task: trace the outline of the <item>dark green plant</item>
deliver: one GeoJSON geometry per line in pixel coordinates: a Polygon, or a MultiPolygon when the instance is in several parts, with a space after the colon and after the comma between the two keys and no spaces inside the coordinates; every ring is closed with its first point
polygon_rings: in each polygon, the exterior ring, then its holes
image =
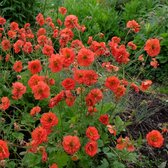
{"type": "Polygon", "coordinates": [[[34,23],[35,23],[35,16],[40,12],[40,8],[43,1],[33,0],[2,0],[0,3],[0,15],[4,17],[10,21],[14,21],[20,23],[22,26],[25,22],[34,23]]]}

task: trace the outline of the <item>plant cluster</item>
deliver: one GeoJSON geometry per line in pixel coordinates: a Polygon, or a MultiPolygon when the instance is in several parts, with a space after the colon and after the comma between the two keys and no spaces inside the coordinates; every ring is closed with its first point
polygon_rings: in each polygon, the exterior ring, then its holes
{"type": "MultiPolygon", "coordinates": [[[[147,79],[140,81],[127,75],[125,68],[131,62],[137,63],[141,62],[142,66],[146,65],[146,60],[150,59],[151,66],[158,67],[157,57],[160,52],[160,41],[156,38],[151,38],[146,41],[141,49],[137,50],[136,44],[131,41],[127,41],[127,36],[123,42],[118,36],[112,37],[108,43],[104,42],[102,33],[98,34],[100,41],[96,41],[93,36],[88,37],[87,44],[83,44],[82,37],[85,32],[86,27],[78,21],[78,17],[72,14],[68,15],[66,8],[60,7],[58,11],[60,16],[55,23],[50,16],[45,18],[40,12],[36,17],[37,31],[33,32],[28,22],[22,28],[15,22],[8,23],[3,17],[0,17],[0,26],[1,84],[2,88],[0,92],[0,165],[3,167],[28,167],[33,168],[48,167],[52,168],[71,167],[79,167],[83,168],[90,167],[128,167],[131,165],[138,166],[137,160],[141,159],[140,148],[145,142],[135,142],[126,130],[128,123],[123,121],[120,116],[120,109],[122,105],[128,101],[127,98],[130,89],[139,94],[148,90],[152,84],[152,81],[147,79]]],[[[164,148],[164,137],[168,130],[165,128],[164,132],[157,130],[151,130],[146,136],[147,144],[152,148],[164,148]]],[[[131,33],[136,34],[141,30],[141,25],[134,20],[131,20],[126,23],[127,34],[131,33]]]]}

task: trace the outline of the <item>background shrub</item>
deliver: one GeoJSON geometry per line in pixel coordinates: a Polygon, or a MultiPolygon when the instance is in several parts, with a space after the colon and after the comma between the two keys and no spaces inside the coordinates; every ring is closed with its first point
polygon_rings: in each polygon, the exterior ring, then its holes
{"type": "Polygon", "coordinates": [[[0,5],[0,15],[4,17],[10,21],[14,21],[17,22],[22,25],[26,23],[27,22],[31,23],[35,23],[35,16],[40,12],[40,8],[42,5],[44,1],[42,0],[38,1],[40,0],[1,0],[0,5]]]}

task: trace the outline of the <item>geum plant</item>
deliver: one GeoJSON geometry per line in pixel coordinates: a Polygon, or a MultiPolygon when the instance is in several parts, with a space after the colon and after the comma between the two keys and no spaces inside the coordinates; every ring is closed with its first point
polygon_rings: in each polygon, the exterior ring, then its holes
{"type": "MultiPolygon", "coordinates": [[[[26,23],[23,28],[19,28],[19,25],[15,22],[9,23],[2,17],[0,17],[1,75],[1,85],[3,87],[0,93],[1,100],[0,109],[1,128],[0,129],[0,162],[2,167],[48,167],[52,168],[63,167],[94,167],[104,165],[104,167],[124,167],[130,163],[135,163],[138,158],[138,153],[139,147],[136,141],[133,141],[126,131],[126,135],[122,134],[128,124],[121,119],[119,111],[123,104],[124,97],[126,99],[130,89],[138,93],[146,91],[152,84],[152,80],[145,80],[140,83],[138,78],[132,78],[125,73],[125,68],[132,60],[136,63],[142,62],[141,70],[147,58],[151,59],[151,66],[157,67],[158,65],[156,58],[160,51],[160,43],[158,38],[152,38],[146,41],[143,47],[137,51],[138,47],[131,41],[127,43],[126,38],[123,43],[119,37],[114,37],[106,44],[103,40],[103,34],[98,34],[100,42],[94,40],[94,37],[88,37],[88,44],[83,44],[82,39],[82,35],[86,30],[85,26],[79,24],[77,16],[67,14],[66,8],[60,6],[59,10],[62,20],[58,18],[56,23],[49,17],[45,18],[41,13],[36,17],[37,27],[35,33],[31,28],[29,23],[26,23]],[[13,75],[15,77],[7,76],[4,74],[13,75]]],[[[164,139],[161,133],[157,130],[153,130],[146,135],[147,143],[152,147],[159,148],[164,145],[164,139]]],[[[135,20],[131,20],[127,24],[128,33],[137,34],[140,30],[140,26],[135,20]]]]}

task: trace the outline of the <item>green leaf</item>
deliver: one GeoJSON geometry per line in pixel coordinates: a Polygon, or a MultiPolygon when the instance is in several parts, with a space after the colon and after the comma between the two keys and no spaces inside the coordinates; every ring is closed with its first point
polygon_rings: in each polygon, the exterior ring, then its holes
{"type": "Polygon", "coordinates": [[[113,165],[113,168],[125,168],[125,165],[117,161],[114,161],[112,165],[113,165]]]}
{"type": "Polygon", "coordinates": [[[16,139],[20,141],[24,139],[24,134],[19,132],[13,132],[12,134],[16,139]]]}
{"type": "Polygon", "coordinates": [[[61,151],[56,151],[58,152],[51,152],[53,153],[49,155],[50,162],[53,163],[54,163],[54,162],[58,164],[58,167],[62,167],[66,166],[68,161],[70,158],[69,157],[65,152],[61,151]]]}
{"type": "Polygon", "coordinates": [[[104,144],[102,140],[100,139],[96,142],[98,142],[98,146],[99,148],[104,146],[104,144]]]}
{"type": "Polygon", "coordinates": [[[41,160],[41,156],[36,154],[30,153],[28,153],[24,156],[23,161],[23,165],[24,165],[30,168],[34,168],[36,165],[40,164],[41,160]]]}
{"type": "Polygon", "coordinates": [[[115,106],[114,105],[113,103],[106,103],[102,105],[102,104],[97,105],[97,109],[101,111],[101,114],[105,114],[106,113],[115,106]]]}
{"type": "Polygon", "coordinates": [[[109,164],[107,160],[105,158],[104,160],[103,158],[102,163],[99,167],[98,165],[98,168],[109,168],[109,164]]]}

